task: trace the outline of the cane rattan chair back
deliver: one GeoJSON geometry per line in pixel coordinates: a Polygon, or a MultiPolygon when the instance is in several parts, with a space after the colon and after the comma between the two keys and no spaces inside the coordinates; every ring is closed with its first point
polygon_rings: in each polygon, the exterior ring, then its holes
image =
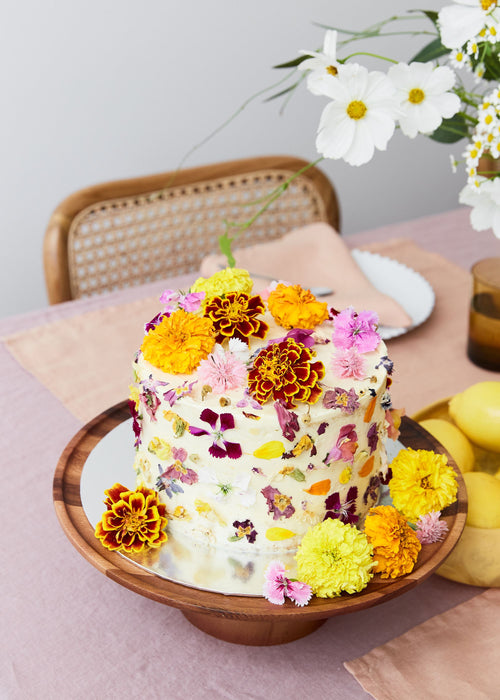
{"type": "MultiPolygon", "coordinates": [[[[247,221],[263,204],[256,203],[308,163],[300,159],[276,156],[240,160],[128,180],[105,183],[76,192],[61,203],[51,216],[44,240],[44,268],[49,303],[55,303],[123,288],[198,270],[205,255],[218,252],[218,238],[224,230],[223,220],[247,221]]],[[[335,190],[324,174],[314,166],[293,180],[282,195],[239,236],[235,248],[277,238],[293,229],[315,221],[325,221],[340,231],[340,213],[335,190]]]]}

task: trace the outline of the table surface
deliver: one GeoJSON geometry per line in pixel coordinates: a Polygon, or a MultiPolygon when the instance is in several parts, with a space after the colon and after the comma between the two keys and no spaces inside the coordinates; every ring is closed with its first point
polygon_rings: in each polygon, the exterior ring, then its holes
{"type": "MultiPolygon", "coordinates": [[[[305,692],[332,698],[366,698],[370,697],[343,667],[343,662],[356,658],[424,621],[480,593],[483,589],[465,586],[434,575],[417,588],[382,605],[330,620],[310,636],[286,645],[271,647],[244,647],[214,639],[189,624],[180,611],[142,597],[116,584],[91,566],[68,542],[56,518],[52,501],[52,479],[59,456],[81,424],[56,397],[16,361],[1,340],[0,345],[0,373],[3,398],[3,429],[0,433],[4,471],[8,479],[2,490],[1,516],[4,523],[4,565],[1,580],[2,652],[0,656],[0,696],[11,698],[151,698],[162,697],[255,698],[302,697],[305,692]]],[[[350,248],[395,237],[412,239],[421,247],[437,253],[467,270],[477,259],[500,254],[500,243],[491,232],[477,233],[470,228],[467,209],[458,210],[357,234],[345,239],[350,248]]],[[[89,299],[75,301],[0,320],[0,338],[55,321],[155,293],[165,287],[165,281],[89,299]]],[[[419,377],[408,377],[409,388],[419,377]]],[[[185,282],[185,277],[167,283],[185,282]]],[[[413,342],[409,333],[405,342],[413,342]]]]}

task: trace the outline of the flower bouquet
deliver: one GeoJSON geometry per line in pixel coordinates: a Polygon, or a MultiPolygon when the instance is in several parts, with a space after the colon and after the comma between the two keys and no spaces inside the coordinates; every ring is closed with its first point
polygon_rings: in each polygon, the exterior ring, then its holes
{"type": "MultiPolygon", "coordinates": [[[[280,98],[287,102],[305,80],[309,92],[328,102],[322,109],[315,144],[320,157],[310,165],[315,165],[324,159],[341,159],[354,166],[361,166],[371,160],[376,150],[385,150],[397,128],[410,139],[422,134],[437,142],[451,144],[465,139],[466,144],[459,159],[452,157],[453,171],[462,162],[467,174],[467,183],[460,193],[459,201],[472,207],[471,224],[476,231],[491,228],[500,239],[500,160],[500,11],[497,0],[454,0],[454,4],[444,7],[439,11],[411,10],[402,15],[393,16],[361,31],[349,31],[324,25],[326,32],[321,51],[301,50],[297,58],[277,65],[278,69],[293,69],[278,83],[280,90],[267,99],[280,98]],[[427,44],[407,63],[364,50],[360,46],[363,42],[394,35],[423,36],[427,44]],[[362,63],[362,59],[379,62],[384,70],[370,70],[362,63]]],[[[221,248],[231,262],[230,246],[233,239],[229,234],[230,229],[245,229],[251,222],[240,224],[226,222],[226,231],[220,240],[221,248]]],[[[270,194],[262,206],[262,212],[286,189],[297,173],[270,194]]],[[[268,90],[274,92],[276,84],[268,90]]]]}

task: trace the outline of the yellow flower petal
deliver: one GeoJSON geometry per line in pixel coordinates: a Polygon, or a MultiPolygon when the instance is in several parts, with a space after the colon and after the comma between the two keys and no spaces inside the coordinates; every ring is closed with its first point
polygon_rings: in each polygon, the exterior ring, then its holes
{"type": "Polygon", "coordinates": [[[285,451],[285,448],[282,442],[278,441],[270,441],[258,448],[254,451],[253,456],[262,459],[267,459],[280,458],[285,451]]]}
{"type": "Polygon", "coordinates": [[[284,528],[278,527],[272,527],[267,530],[265,535],[268,540],[273,541],[280,541],[292,538],[297,534],[290,530],[284,528]]]}

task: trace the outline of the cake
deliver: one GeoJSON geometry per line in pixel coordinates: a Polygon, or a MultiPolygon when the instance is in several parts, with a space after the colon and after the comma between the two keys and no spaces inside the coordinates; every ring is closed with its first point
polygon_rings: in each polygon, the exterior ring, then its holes
{"type": "Polygon", "coordinates": [[[297,285],[276,284],[261,297],[251,291],[252,282],[245,271],[228,269],[207,280],[199,279],[187,294],[168,290],[160,297],[166,308],[147,325],[144,341],[134,360],[134,380],[129,401],[135,435],[137,483],[156,490],[167,507],[168,529],[175,537],[233,551],[289,553],[295,550],[309,528],[329,517],[360,526],[370,507],[374,505],[388,471],[385,440],[393,426],[388,389],[393,365],[376,330],[377,316],[370,311],[334,310],[297,285]]]}

